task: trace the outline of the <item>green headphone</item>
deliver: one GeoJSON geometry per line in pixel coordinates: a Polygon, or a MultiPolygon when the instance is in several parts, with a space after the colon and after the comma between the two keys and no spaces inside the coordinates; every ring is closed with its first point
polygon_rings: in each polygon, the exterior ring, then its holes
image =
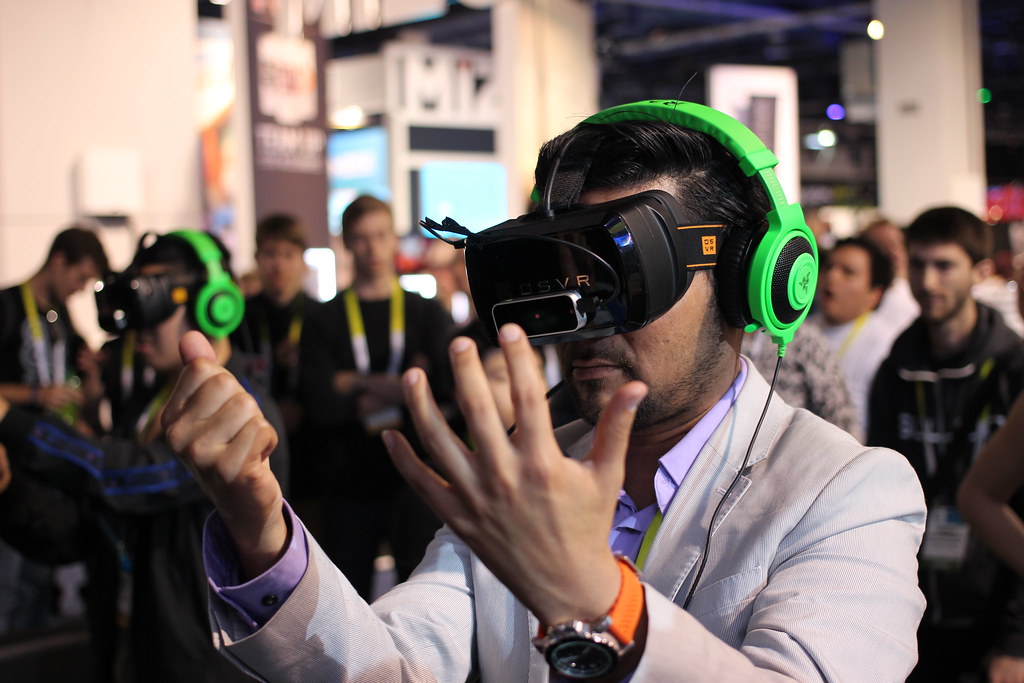
{"type": "Polygon", "coordinates": [[[223,338],[236,329],[242,320],[245,308],[244,298],[240,290],[222,266],[223,252],[208,234],[193,230],[178,230],[168,233],[168,236],[179,238],[188,244],[195,252],[206,271],[206,278],[196,291],[190,293],[192,299],[191,312],[200,331],[212,338],[223,338]]]}
{"type": "Polygon", "coordinates": [[[792,341],[795,332],[807,315],[814,296],[818,274],[818,254],[814,237],[806,224],[800,204],[789,204],[773,169],[779,161],[754,133],[741,123],[724,113],[699,104],[672,100],[650,100],[610,108],[589,117],[582,123],[607,124],[630,121],[659,120],[707,134],[721,144],[738,160],[741,170],[749,177],[756,176],[766,190],[771,207],[766,216],[767,226],[764,231],[737,231],[724,244],[717,266],[718,298],[724,315],[730,323],[749,332],[763,328],[780,348],[792,341]]]}

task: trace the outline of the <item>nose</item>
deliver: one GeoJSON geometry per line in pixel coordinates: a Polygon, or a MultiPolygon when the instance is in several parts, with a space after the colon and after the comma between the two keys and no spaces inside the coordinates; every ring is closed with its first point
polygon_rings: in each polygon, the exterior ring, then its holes
{"type": "Polygon", "coordinates": [[[925,265],[921,270],[921,281],[923,289],[927,291],[930,291],[934,289],[938,283],[938,273],[936,268],[925,265]]]}

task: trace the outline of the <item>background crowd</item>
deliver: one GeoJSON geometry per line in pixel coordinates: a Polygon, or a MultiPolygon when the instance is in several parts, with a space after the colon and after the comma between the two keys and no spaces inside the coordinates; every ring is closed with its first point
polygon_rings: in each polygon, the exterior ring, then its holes
{"type": "MultiPolygon", "coordinates": [[[[96,680],[233,680],[242,675],[223,662],[209,643],[201,529],[211,506],[169,450],[158,419],[181,366],[176,342],[188,328],[207,333],[223,366],[244,382],[282,438],[271,460],[289,500],[333,561],[368,601],[380,592],[382,557],[394,559],[394,580],[403,581],[416,565],[441,522],[399,477],[379,437],[384,429],[398,428],[411,435],[399,377],[410,366],[426,370],[443,412],[457,433],[463,429],[453,403],[447,344],[458,333],[476,338],[498,406],[510,406],[504,359],[483,336],[473,314],[457,326],[445,301],[426,299],[398,286],[399,238],[387,203],[362,195],[342,215],[342,238],[354,266],[351,285],[323,304],[306,293],[306,230],[289,214],[266,215],[256,228],[256,289],[246,298],[240,324],[214,329],[201,322],[193,296],[214,278],[209,252],[197,241],[210,239],[220,266],[229,272],[230,255],[215,239],[172,233],[143,240],[130,268],[144,283],[168,287],[172,304],[141,329],[115,335],[99,350],[90,349],[76,332],[65,305],[70,294],[111,278],[106,257],[93,228],[74,225],[58,234],[38,273],[0,293],[0,633],[45,625],[59,616],[57,568],[73,563],[85,568],[84,597],[96,680]],[[175,300],[176,286],[191,294],[175,300]]],[[[1019,517],[1024,464],[1018,445],[1024,432],[1024,342],[1013,274],[995,272],[992,227],[958,207],[926,210],[905,228],[881,219],[822,250],[820,278],[813,313],[790,344],[775,388],[782,398],[839,426],[867,445],[889,447],[906,456],[921,480],[930,513],[919,560],[921,585],[929,605],[919,631],[920,662],[910,680],[1024,681],[1024,526],[1019,517]]],[[[764,336],[754,332],[744,338],[743,352],[769,378],[778,355],[764,336]]],[[[567,397],[556,392],[551,400],[556,425],[573,417],[567,397]]],[[[455,258],[447,275],[465,289],[464,266],[455,258]]],[[[537,358],[554,385],[558,371],[540,349],[537,358]]]]}

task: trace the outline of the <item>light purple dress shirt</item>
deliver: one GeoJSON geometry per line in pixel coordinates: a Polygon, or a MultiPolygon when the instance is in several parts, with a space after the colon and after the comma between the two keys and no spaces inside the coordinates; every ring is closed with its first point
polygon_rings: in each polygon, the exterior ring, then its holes
{"type": "Polygon", "coordinates": [[[656,505],[652,504],[640,510],[624,490],[620,490],[609,541],[610,548],[617,554],[624,555],[636,561],[644,536],[659,509],[663,515],[704,445],[721,422],[738,396],[747,376],[747,362],[741,358],[741,369],[733,383],[720,399],[675,446],[660,458],[655,480],[656,505]]]}
{"type": "MultiPolygon", "coordinates": [[[[231,539],[218,513],[214,512],[207,522],[204,537],[204,560],[210,586],[223,601],[232,607],[255,629],[267,622],[297,586],[305,572],[309,562],[308,545],[305,534],[295,534],[294,529],[302,528],[290,506],[285,502],[284,509],[291,533],[289,546],[276,564],[258,577],[240,584],[239,562],[231,539]]],[[[656,503],[639,511],[624,490],[620,490],[609,543],[614,552],[636,559],[644,536],[658,509],[664,513],[703,446],[727,413],[738,396],[747,376],[747,363],[741,359],[741,369],[733,383],[721,398],[676,445],[661,458],[655,477],[656,503]]]]}

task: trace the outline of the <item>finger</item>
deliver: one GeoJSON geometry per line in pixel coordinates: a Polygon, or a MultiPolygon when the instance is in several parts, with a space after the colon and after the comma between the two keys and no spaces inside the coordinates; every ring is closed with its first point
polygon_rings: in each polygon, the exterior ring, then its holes
{"type": "Polygon", "coordinates": [[[474,490],[478,487],[477,478],[471,459],[472,455],[462,440],[450,427],[433,398],[424,372],[416,367],[407,371],[403,377],[403,389],[407,404],[418,436],[423,447],[435,463],[445,474],[449,480],[465,490],[474,490]]]}
{"type": "Polygon", "coordinates": [[[268,460],[278,443],[278,435],[269,423],[261,415],[253,417],[245,423],[235,436],[220,451],[216,464],[221,479],[227,485],[252,483],[263,486],[272,485],[271,481],[276,482],[276,478],[269,470],[268,460]]]}
{"type": "MultiPolygon", "coordinates": [[[[223,368],[206,360],[200,360],[195,364],[188,366],[182,373],[161,414],[161,424],[168,434],[172,426],[176,426],[176,433],[189,434],[198,424],[212,416],[235,396],[248,396],[248,392],[239,384],[236,378],[223,368]]],[[[259,408],[254,406],[253,411],[258,414],[259,408]]]]}
{"type": "Polygon", "coordinates": [[[475,343],[467,337],[457,337],[449,347],[452,370],[456,385],[456,399],[473,440],[477,447],[481,465],[494,469],[500,467],[503,454],[511,454],[509,440],[494,399],[475,343]]]}
{"type": "Polygon", "coordinates": [[[237,393],[232,395],[208,418],[197,423],[196,427],[201,430],[198,439],[200,445],[207,444],[212,448],[231,443],[248,423],[254,419],[258,420],[264,418],[252,396],[246,393],[237,393]]]}
{"type": "Polygon", "coordinates": [[[648,392],[648,387],[642,382],[632,381],[617,389],[603,410],[595,430],[594,442],[588,459],[610,487],[613,483],[617,489],[621,485],[624,474],[626,453],[638,405],[648,392]]]}
{"type": "Polygon", "coordinates": [[[515,419],[518,444],[528,453],[542,453],[554,439],[549,406],[545,398],[546,384],[542,375],[535,351],[521,328],[513,324],[505,324],[499,332],[499,341],[507,364],[510,381],[512,401],[515,408],[515,419]]]}
{"type": "Polygon", "coordinates": [[[202,358],[212,361],[216,361],[216,355],[209,341],[204,335],[197,331],[192,330],[185,333],[179,343],[179,350],[183,364],[187,364],[197,359],[202,358]]]}
{"type": "Polygon", "coordinates": [[[384,443],[395,466],[410,485],[445,522],[456,528],[467,515],[464,506],[455,494],[451,485],[419,458],[404,435],[394,430],[387,430],[382,435],[384,443]]]}

